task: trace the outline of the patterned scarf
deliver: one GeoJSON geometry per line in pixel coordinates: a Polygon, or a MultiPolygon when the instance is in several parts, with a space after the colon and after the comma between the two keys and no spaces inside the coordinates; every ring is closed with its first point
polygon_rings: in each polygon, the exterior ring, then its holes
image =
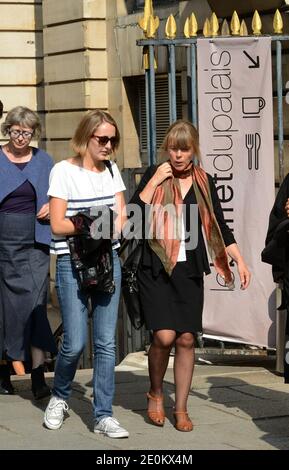
{"type": "Polygon", "coordinates": [[[189,172],[192,176],[194,189],[201,219],[205,234],[209,253],[216,270],[224,280],[228,288],[233,289],[234,285],[232,274],[229,267],[227,255],[222,235],[214,213],[209,184],[206,172],[198,166],[191,165],[182,174],[173,169],[174,177],[166,179],[162,184],[157,187],[152,200],[151,228],[152,230],[151,237],[148,242],[150,247],[160,259],[167,273],[171,275],[174,268],[177,262],[181,239],[181,235],[182,213],[181,206],[183,202],[178,178],[187,177],[189,172]],[[174,209],[172,212],[164,209],[169,204],[174,209]]]}

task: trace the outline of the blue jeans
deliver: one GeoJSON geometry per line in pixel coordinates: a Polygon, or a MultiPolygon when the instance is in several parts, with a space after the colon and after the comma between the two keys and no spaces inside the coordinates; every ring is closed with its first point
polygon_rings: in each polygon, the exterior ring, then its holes
{"type": "MultiPolygon", "coordinates": [[[[70,255],[58,256],[56,268],[56,288],[61,311],[64,335],[62,346],[57,358],[55,370],[54,386],[52,392],[54,396],[67,400],[71,392],[71,384],[75,375],[79,359],[86,345],[88,329],[87,318],[87,297],[79,289],[76,274],[72,265],[70,255]]],[[[93,368],[93,402],[94,416],[96,423],[106,416],[112,416],[112,404],[115,387],[115,334],[118,312],[121,282],[121,272],[119,259],[117,253],[113,249],[114,277],[116,287],[114,295],[98,292],[92,296],[93,340],[94,359],[93,368]]]]}

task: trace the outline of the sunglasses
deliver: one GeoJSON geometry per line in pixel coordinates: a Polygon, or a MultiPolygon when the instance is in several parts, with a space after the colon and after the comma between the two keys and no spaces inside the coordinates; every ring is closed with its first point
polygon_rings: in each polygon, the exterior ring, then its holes
{"type": "Polygon", "coordinates": [[[96,139],[97,139],[98,143],[102,146],[108,145],[106,144],[109,142],[110,142],[112,147],[114,148],[117,144],[118,140],[117,137],[114,136],[109,138],[108,136],[101,136],[93,135],[92,137],[96,139]]]}

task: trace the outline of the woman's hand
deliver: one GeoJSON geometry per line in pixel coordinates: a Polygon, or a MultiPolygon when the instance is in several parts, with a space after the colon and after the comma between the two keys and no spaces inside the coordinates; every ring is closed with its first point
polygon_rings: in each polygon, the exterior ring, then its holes
{"type": "Polygon", "coordinates": [[[165,162],[157,168],[156,172],[155,172],[150,181],[156,187],[162,183],[162,182],[168,178],[172,177],[172,169],[170,163],[166,162],[165,162]]]}
{"type": "Polygon", "coordinates": [[[36,215],[37,218],[41,220],[49,220],[49,203],[45,203],[47,204],[44,204],[36,215]]]}
{"type": "Polygon", "coordinates": [[[285,210],[288,218],[289,216],[289,199],[287,199],[287,201],[285,205],[285,210]]]}
{"type": "Polygon", "coordinates": [[[242,258],[241,260],[237,261],[237,267],[241,284],[241,289],[244,290],[248,287],[250,282],[251,276],[251,274],[242,258]]]}
{"type": "Polygon", "coordinates": [[[157,168],[157,169],[140,194],[140,199],[147,204],[150,204],[151,202],[156,189],[162,182],[168,178],[172,177],[172,170],[171,165],[167,162],[165,162],[157,168]]]}
{"type": "Polygon", "coordinates": [[[251,277],[251,273],[247,267],[245,262],[236,243],[234,243],[226,247],[227,254],[237,263],[237,267],[240,280],[241,284],[241,289],[244,290],[249,286],[250,281],[251,277]]]}

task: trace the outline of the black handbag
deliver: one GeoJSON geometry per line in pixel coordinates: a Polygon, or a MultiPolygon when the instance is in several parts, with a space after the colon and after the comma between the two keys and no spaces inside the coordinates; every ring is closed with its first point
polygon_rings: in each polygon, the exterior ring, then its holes
{"type": "Polygon", "coordinates": [[[127,246],[130,251],[122,266],[122,293],[125,304],[130,321],[133,327],[138,330],[144,325],[144,316],[140,300],[138,280],[137,277],[137,272],[142,254],[143,245],[143,241],[133,239],[131,240],[125,240],[122,244],[118,254],[121,254],[127,246]]]}

